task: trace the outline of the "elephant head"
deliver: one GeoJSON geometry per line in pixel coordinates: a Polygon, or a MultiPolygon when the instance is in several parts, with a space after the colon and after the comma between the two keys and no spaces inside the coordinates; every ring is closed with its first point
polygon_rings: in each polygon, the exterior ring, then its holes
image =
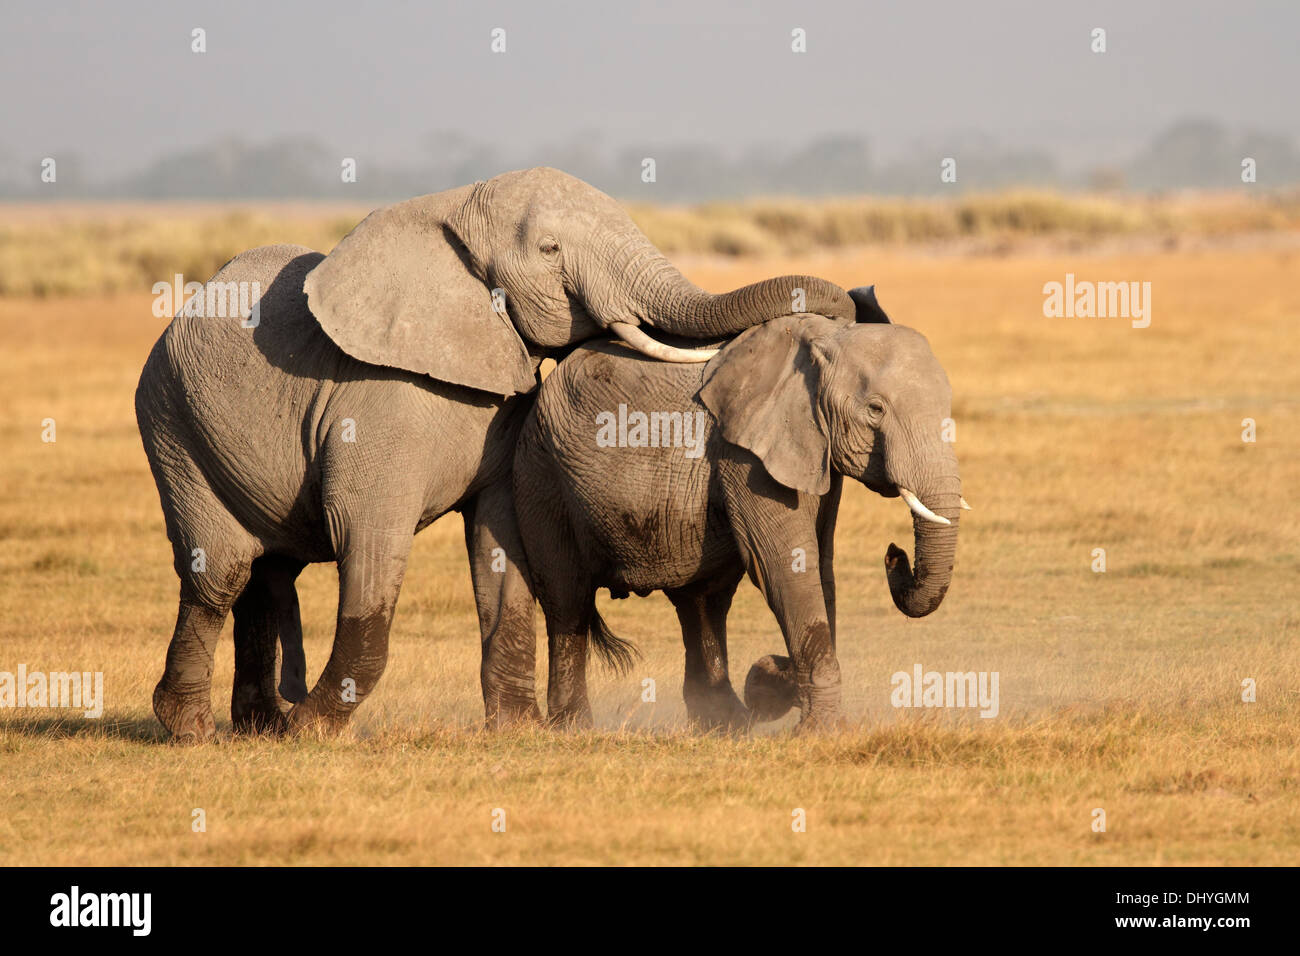
{"type": "Polygon", "coordinates": [[[707,294],[688,281],[655,248],[614,200],[582,181],[552,168],[536,168],[502,174],[488,181],[413,199],[374,211],[348,235],[304,280],[309,307],[326,333],[344,351],[360,360],[428,375],[442,381],[503,395],[530,390],[536,384],[532,357],[612,330],[652,357],[673,361],[707,361],[714,352],[672,348],[645,335],[641,325],[692,338],[718,338],[791,312],[795,290],[803,290],[804,309],[838,317],[852,316],[855,306],[840,287],[813,277],[791,276],[767,280],[721,295],[707,294]]]}
{"type": "Polygon", "coordinates": [[[885,558],[888,584],[895,604],[906,616],[923,617],[938,608],[949,586],[954,560],[960,511],[964,506],[957,463],[951,442],[944,440],[945,422],[951,417],[951,391],[947,376],[920,332],[890,323],[869,290],[853,290],[859,321],[847,323],[812,315],[786,317],[749,330],[727,346],[706,369],[701,398],[718,421],[725,439],[756,454],[772,478],[789,488],[820,495],[829,491],[832,470],[856,479],[884,497],[902,497],[913,513],[915,564],[910,566],[906,553],[891,542],[885,558]]]}

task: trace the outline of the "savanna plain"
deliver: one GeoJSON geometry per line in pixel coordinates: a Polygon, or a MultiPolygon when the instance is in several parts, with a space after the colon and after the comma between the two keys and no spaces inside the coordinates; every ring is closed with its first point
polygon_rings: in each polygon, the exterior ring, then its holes
{"type": "MultiPolygon", "coordinates": [[[[107,707],[98,721],[67,710],[0,710],[0,864],[1292,864],[1300,862],[1300,532],[1295,498],[1300,482],[1300,236],[1293,224],[1194,237],[1190,220],[1126,228],[1147,210],[1112,202],[1120,227],[1089,221],[1056,237],[1013,217],[980,235],[913,234],[905,227],[847,242],[770,242],[762,229],[781,214],[699,213],[700,221],[733,223],[719,244],[646,230],[699,285],[718,292],[769,275],[809,271],[849,287],[873,282],[893,319],[924,332],[951,379],[966,512],[950,594],[932,617],[909,621],[891,605],[882,560],[891,540],[911,549],[908,510],[848,482],[837,537],[840,657],[849,725],[839,734],[795,736],[797,712],[744,736],[704,735],[687,726],[681,697],[682,651],[675,613],[662,595],[598,603],[613,630],[638,644],[643,657],[623,676],[592,668],[595,732],[481,731],[477,628],[459,517],[450,514],[417,537],[394,625],[387,673],[343,736],[331,740],[234,737],[229,730],[232,642],[227,622],[213,680],[219,739],[200,748],[167,745],[149,707],[174,620],[177,587],[158,500],[135,426],[132,399],[141,364],[167,320],[154,317],[150,285],[180,272],[199,281],[241,247],[281,239],[327,248],[360,216],[286,209],[280,222],[207,210],[66,211],[56,218],[16,211],[0,248],[0,671],[103,671],[107,707]],[[893,708],[891,674],[924,670],[999,672],[1000,712],[990,719],[970,710],[893,708]],[[1044,318],[1044,282],[1078,280],[1151,282],[1151,326],[1135,330],[1127,319],[1044,318]],[[43,419],[56,419],[56,441],[42,442],[43,419]]],[[[754,658],[784,651],[778,628],[754,587],[743,584],[730,618],[731,675],[738,688],[754,658]]],[[[298,582],[311,677],[328,656],[337,598],[333,566],[310,566],[298,582]]],[[[545,693],[545,641],[539,612],[539,693],[545,693]]],[[[677,212],[660,220],[677,229],[690,218],[677,212]]]]}

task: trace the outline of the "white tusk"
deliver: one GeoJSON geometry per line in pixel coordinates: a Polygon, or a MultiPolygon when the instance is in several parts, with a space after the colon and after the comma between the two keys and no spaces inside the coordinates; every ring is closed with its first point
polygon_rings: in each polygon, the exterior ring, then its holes
{"type": "Polygon", "coordinates": [[[942,525],[951,525],[950,519],[937,515],[924,506],[916,495],[904,488],[898,487],[899,493],[913,512],[918,516],[926,520],[942,525]]]}
{"type": "Polygon", "coordinates": [[[960,505],[962,509],[968,511],[973,510],[972,508],[962,496],[960,499],[960,505]]]}
{"type": "Polygon", "coordinates": [[[657,341],[636,327],[624,322],[613,322],[608,326],[612,332],[635,350],[660,361],[678,363],[700,363],[708,361],[718,353],[719,349],[706,349],[698,350],[677,348],[657,341]]]}

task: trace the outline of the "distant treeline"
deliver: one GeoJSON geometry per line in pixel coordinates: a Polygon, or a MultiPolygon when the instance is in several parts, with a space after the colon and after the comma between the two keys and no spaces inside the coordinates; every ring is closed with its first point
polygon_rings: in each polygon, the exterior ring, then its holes
{"type": "MultiPolygon", "coordinates": [[[[947,198],[858,197],[753,199],[689,204],[628,203],[629,214],[655,245],[669,255],[780,256],[866,245],[975,241],[975,248],[996,249],[1018,240],[1054,239],[1080,243],[1117,237],[1151,237],[1166,243],[1208,237],[1300,231],[1300,191],[1227,191],[1156,196],[1073,194],[1018,190],[947,198]]],[[[367,205],[264,202],[194,204],[188,203],[27,205],[0,211],[0,297],[93,295],[148,291],[159,281],[169,288],[178,273],[187,281],[206,279],[231,257],[252,246],[289,241],[327,252],[367,214],[367,205]]]]}
{"type": "Polygon", "coordinates": [[[965,136],[948,146],[917,150],[905,159],[878,163],[867,139],[848,136],[795,144],[754,146],[735,156],[704,146],[649,144],[618,149],[604,148],[597,133],[580,136],[554,146],[518,153],[454,134],[433,134],[407,165],[382,165],[353,150],[332,150],[316,140],[294,138],[254,145],[232,138],[162,157],[126,176],[104,182],[93,175],[93,157],[76,152],[55,156],[55,182],[42,182],[42,156],[19,156],[11,144],[0,143],[0,199],[197,199],[214,200],[289,199],[375,201],[418,195],[486,178],[508,169],[544,164],[561,168],[621,198],[655,203],[734,199],[754,196],[927,195],[993,191],[1017,186],[1061,190],[1161,192],[1171,190],[1241,188],[1247,159],[1260,188],[1300,184],[1300,151],[1291,135],[1233,132],[1214,122],[1187,119],[1161,132],[1127,161],[1110,167],[1064,166],[1050,150],[1007,150],[987,138],[965,136]],[[941,181],[941,165],[946,158],[955,160],[956,182],[941,181]],[[355,159],[355,182],[344,182],[344,161],[355,159]],[[645,182],[646,159],[653,160],[654,182],[645,182]]]}

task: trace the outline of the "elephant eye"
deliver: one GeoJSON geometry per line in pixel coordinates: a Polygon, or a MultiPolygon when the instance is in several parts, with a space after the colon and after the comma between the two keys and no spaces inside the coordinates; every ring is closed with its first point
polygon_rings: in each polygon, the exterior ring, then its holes
{"type": "Polygon", "coordinates": [[[877,399],[873,399],[869,401],[867,406],[870,413],[873,417],[879,417],[883,415],[885,410],[883,403],[877,399]]]}
{"type": "Polygon", "coordinates": [[[539,248],[542,253],[548,255],[553,255],[559,252],[560,248],[558,240],[549,237],[541,241],[539,248]]]}

